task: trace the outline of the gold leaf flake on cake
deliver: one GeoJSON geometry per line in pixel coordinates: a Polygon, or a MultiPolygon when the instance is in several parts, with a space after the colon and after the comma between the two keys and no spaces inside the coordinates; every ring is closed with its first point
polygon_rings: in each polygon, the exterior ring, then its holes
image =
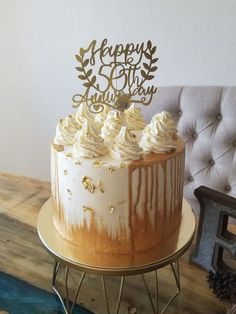
{"type": "Polygon", "coordinates": [[[113,205],[109,205],[108,208],[108,209],[112,214],[114,210],[114,206],[113,205]]]}
{"type": "Polygon", "coordinates": [[[65,176],[66,174],[67,176],[68,172],[65,168],[64,173],[65,176]]]}
{"type": "Polygon", "coordinates": [[[82,180],[82,183],[83,187],[91,193],[94,193],[96,188],[95,184],[91,182],[93,181],[89,178],[90,177],[85,176],[84,176],[82,180]]]}
{"type": "Polygon", "coordinates": [[[72,157],[72,153],[67,153],[64,155],[68,158],[71,158],[72,157]]]}
{"type": "Polygon", "coordinates": [[[110,172],[115,172],[116,170],[116,168],[110,166],[108,169],[110,172]]]}
{"type": "Polygon", "coordinates": [[[83,206],[83,211],[86,212],[91,212],[89,213],[94,214],[94,210],[90,207],[86,206],[83,206]]]}
{"type": "Polygon", "coordinates": [[[64,151],[64,146],[62,145],[55,144],[53,141],[52,145],[54,149],[58,152],[64,151]]]}
{"type": "Polygon", "coordinates": [[[104,193],[104,190],[102,182],[100,180],[98,187],[99,191],[102,193],[104,193]]]}
{"type": "Polygon", "coordinates": [[[126,165],[126,163],[122,162],[119,166],[120,169],[125,167],[126,165]]]}
{"type": "Polygon", "coordinates": [[[96,168],[100,168],[104,163],[104,162],[100,160],[96,160],[93,162],[93,166],[96,168]]]}

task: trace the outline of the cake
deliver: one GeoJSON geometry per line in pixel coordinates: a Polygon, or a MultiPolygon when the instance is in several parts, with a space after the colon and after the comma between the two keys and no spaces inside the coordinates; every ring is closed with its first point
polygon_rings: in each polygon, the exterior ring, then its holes
{"type": "Polygon", "coordinates": [[[177,133],[176,126],[170,113],[162,112],[155,115],[147,125],[142,115],[141,109],[132,105],[124,111],[120,111],[107,108],[100,114],[94,114],[90,112],[86,104],[82,103],[78,108],[77,112],[60,120],[57,126],[55,137],[51,145],[51,178],[53,213],[53,223],[58,233],[75,247],[86,252],[100,255],[113,256],[132,256],[136,254],[147,254],[152,251],[178,231],[181,219],[185,149],[183,141],[177,133]]]}

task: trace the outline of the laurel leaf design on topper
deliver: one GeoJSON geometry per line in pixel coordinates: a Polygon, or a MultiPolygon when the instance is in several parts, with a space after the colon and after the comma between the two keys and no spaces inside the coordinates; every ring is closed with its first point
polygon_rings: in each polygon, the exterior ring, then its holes
{"type": "Polygon", "coordinates": [[[77,70],[83,74],[78,75],[78,78],[82,80],[86,80],[85,84],[84,82],[83,85],[84,87],[89,88],[94,85],[94,84],[96,81],[96,76],[94,76],[90,79],[89,77],[93,74],[92,69],[85,70],[87,65],[88,67],[90,59],[88,58],[84,60],[83,61],[84,55],[84,51],[81,47],[80,51],[80,55],[76,55],[76,58],[79,63],[81,63],[81,65],[80,67],[76,67],[77,70]]]}
{"type": "Polygon", "coordinates": [[[128,108],[131,102],[145,105],[149,105],[157,89],[154,85],[148,86],[144,85],[155,77],[154,73],[158,68],[155,63],[159,60],[154,56],[157,49],[150,40],[145,44],[144,42],[136,44],[132,43],[112,45],[108,45],[108,40],[104,39],[99,46],[94,39],[86,49],[80,48],[79,53],[75,56],[79,64],[75,69],[79,72],[78,77],[81,81],[85,89],[84,94],[75,94],[73,97],[73,107],[78,107],[81,103],[85,102],[88,106],[91,112],[96,113],[102,112],[105,106],[120,110],[124,110],[128,108]]]}
{"type": "Polygon", "coordinates": [[[147,72],[146,72],[143,70],[141,70],[141,74],[144,80],[152,80],[154,77],[154,75],[150,74],[150,72],[154,72],[157,70],[157,66],[154,66],[152,65],[158,61],[158,58],[153,58],[154,53],[155,55],[156,50],[156,46],[152,47],[152,45],[151,41],[148,41],[147,46],[147,47],[149,51],[144,52],[145,57],[150,61],[149,64],[148,64],[144,62],[143,65],[143,66],[147,72]]]}

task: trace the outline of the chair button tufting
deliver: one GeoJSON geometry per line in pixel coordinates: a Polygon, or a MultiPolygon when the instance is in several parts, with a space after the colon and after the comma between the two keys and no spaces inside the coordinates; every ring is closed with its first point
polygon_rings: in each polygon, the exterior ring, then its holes
{"type": "Polygon", "coordinates": [[[231,187],[228,183],[225,187],[225,191],[227,192],[231,191],[231,187]]]}
{"type": "Polygon", "coordinates": [[[209,159],[209,163],[211,166],[215,165],[215,162],[212,158],[210,161],[209,159]]]}
{"type": "Polygon", "coordinates": [[[178,114],[179,117],[183,116],[182,115],[182,111],[179,111],[178,114]]]}
{"type": "Polygon", "coordinates": [[[236,140],[234,143],[233,141],[233,146],[235,146],[236,148],[236,140]]]}
{"type": "Polygon", "coordinates": [[[194,180],[193,176],[189,176],[188,179],[188,181],[193,182],[191,181],[195,181],[194,180]]]}
{"type": "Polygon", "coordinates": [[[193,132],[192,137],[193,139],[197,139],[198,135],[196,132],[193,132]]]}
{"type": "Polygon", "coordinates": [[[216,118],[217,118],[218,121],[221,121],[222,119],[222,115],[220,114],[218,114],[216,118]]]}

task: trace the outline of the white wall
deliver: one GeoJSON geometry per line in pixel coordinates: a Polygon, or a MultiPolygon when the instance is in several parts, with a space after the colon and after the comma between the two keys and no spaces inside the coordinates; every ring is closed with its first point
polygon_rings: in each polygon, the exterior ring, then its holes
{"type": "Polygon", "coordinates": [[[79,84],[75,70],[76,62],[74,56],[80,46],[85,46],[93,38],[100,40],[106,37],[112,42],[143,41],[150,39],[159,46],[159,69],[155,84],[161,85],[235,85],[236,77],[236,0],[230,0],[92,0],[0,0],[0,172],[9,172],[49,180],[49,143],[54,133],[58,118],[72,112],[71,99],[72,95],[79,91],[79,84]]]}

